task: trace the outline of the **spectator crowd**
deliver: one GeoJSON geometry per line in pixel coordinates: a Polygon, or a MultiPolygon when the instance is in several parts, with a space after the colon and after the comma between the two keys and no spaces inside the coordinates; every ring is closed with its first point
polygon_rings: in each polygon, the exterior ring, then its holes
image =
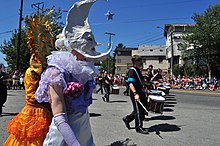
{"type": "MultiPolygon", "coordinates": [[[[176,76],[174,75],[170,76],[161,72],[160,75],[161,76],[159,82],[164,84],[168,84],[173,89],[182,89],[201,90],[209,90],[213,91],[216,90],[220,90],[220,83],[214,75],[211,79],[210,81],[206,75],[190,77],[184,76],[180,76],[182,75],[176,76]]],[[[123,75],[115,74],[117,75],[108,74],[108,76],[110,80],[112,86],[123,86],[127,87],[127,75],[123,75]]],[[[104,76],[104,72],[102,72],[97,76],[96,81],[96,83],[100,86],[101,83],[102,85],[102,80],[99,79],[104,76]]],[[[158,74],[155,79],[151,80],[155,83],[152,83],[153,87],[154,88],[159,83],[154,81],[157,80],[158,74]]],[[[150,75],[150,80],[147,81],[149,82],[153,76],[157,74],[158,70],[157,69],[155,73],[150,75]]],[[[152,71],[147,70],[143,75],[145,77],[152,71]]],[[[123,94],[128,95],[127,91],[126,90],[123,94]]]]}

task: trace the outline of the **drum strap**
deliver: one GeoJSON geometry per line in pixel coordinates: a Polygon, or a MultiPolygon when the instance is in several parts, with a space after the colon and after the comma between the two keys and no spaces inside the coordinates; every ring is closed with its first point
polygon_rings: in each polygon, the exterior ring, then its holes
{"type": "Polygon", "coordinates": [[[136,73],[141,84],[143,87],[143,84],[137,71],[134,67],[129,68],[132,69],[136,72],[136,73]]]}

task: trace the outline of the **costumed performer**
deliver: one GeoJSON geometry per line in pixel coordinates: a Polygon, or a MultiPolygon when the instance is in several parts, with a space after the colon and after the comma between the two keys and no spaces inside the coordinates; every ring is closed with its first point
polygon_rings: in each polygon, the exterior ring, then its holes
{"type": "Polygon", "coordinates": [[[54,51],[48,58],[48,67],[41,76],[39,86],[35,94],[36,99],[40,102],[50,102],[53,114],[52,122],[50,128],[43,145],[46,146],[52,145],[61,146],[94,146],[94,142],[91,129],[89,118],[88,106],[92,104],[92,94],[96,85],[94,79],[99,73],[98,69],[94,65],[93,61],[101,60],[107,57],[111,50],[111,49],[105,53],[97,53],[94,47],[97,45],[88,23],[88,18],[89,9],[96,0],[84,0],[82,1],[76,2],[68,12],[66,25],[56,41],[55,46],[61,50],[59,51],[54,51]]]}
{"type": "Polygon", "coordinates": [[[37,102],[34,95],[39,85],[40,76],[43,71],[47,66],[46,62],[46,58],[54,48],[54,41],[52,33],[45,16],[39,16],[35,15],[31,18],[26,17],[28,41],[28,47],[30,50],[31,57],[30,60],[30,66],[26,71],[24,79],[24,83],[26,95],[25,99],[26,103],[24,107],[19,114],[14,117],[8,124],[7,129],[10,134],[7,140],[5,141],[4,146],[42,146],[44,140],[49,129],[49,127],[52,118],[52,114],[50,109],[50,105],[47,103],[41,103],[37,102]]]}

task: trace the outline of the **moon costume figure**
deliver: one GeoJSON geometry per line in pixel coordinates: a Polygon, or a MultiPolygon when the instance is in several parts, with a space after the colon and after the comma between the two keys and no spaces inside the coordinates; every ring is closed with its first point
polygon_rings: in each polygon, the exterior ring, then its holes
{"type": "Polygon", "coordinates": [[[88,23],[88,15],[90,8],[96,0],[80,0],[73,5],[68,12],[66,19],[66,25],[63,29],[62,33],[58,35],[55,45],[59,51],[55,51],[50,55],[48,57],[48,66],[42,75],[38,88],[35,94],[35,96],[38,102],[50,102],[54,116],[53,116],[49,131],[43,144],[45,146],[53,145],[60,146],[64,146],[68,145],[73,146],[94,146],[94,142],[90,125],[88,108],[92,103],[92,94],[95,87],[94,77],[100,73],[94,65],[93,61],[100,61],[106,58],[110,52],[111,48],[105,53],[100,53],[95,50],[95,46],[99,45],[96,41],[88,23]],[[53,105],[57,99],[61,108],[53,105]],[[84,60],[77,57],[83,56],[84,60]]]}

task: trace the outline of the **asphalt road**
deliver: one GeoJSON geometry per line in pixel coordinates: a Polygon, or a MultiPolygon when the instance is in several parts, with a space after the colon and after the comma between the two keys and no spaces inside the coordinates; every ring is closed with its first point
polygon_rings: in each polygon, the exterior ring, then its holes
{"type": "MultiPolygon", "coordinates": [[[[220,93],[218,92],[189,91],[181,90],[171,90],[170,96],[166,96],[163,115],[159,114],[149,113],[148,119],[144,123],[144,128],[149,128],[149,134],[147,135],[136,133],[135,129],[128,130],[122,121],[122,117],[130,113],[132,110],[131,102],[129,97],[122,94],[123,89],[120,89],[120,95],[111,94],[110,99],[110,103],[103,102],[101,98],[102,94],[94,94],[94,99],[92,104],[89,109],[91,117],[91,125],[96,146],[220,146],[220,138],[219,140],[220,131],[219,127],[220,123],[220,93]]],[[[8,134],[5,127],[10,120],[15,114],[19,112],[24,105],[24,91],[11,91],[9,93],[8,100],[3,109],[3,117],[0,117],[0,144],[1,146],[8,136],[8,134]]],[[[132,122],[130,127],[134,127],[134,122],[132,122]]]]}

